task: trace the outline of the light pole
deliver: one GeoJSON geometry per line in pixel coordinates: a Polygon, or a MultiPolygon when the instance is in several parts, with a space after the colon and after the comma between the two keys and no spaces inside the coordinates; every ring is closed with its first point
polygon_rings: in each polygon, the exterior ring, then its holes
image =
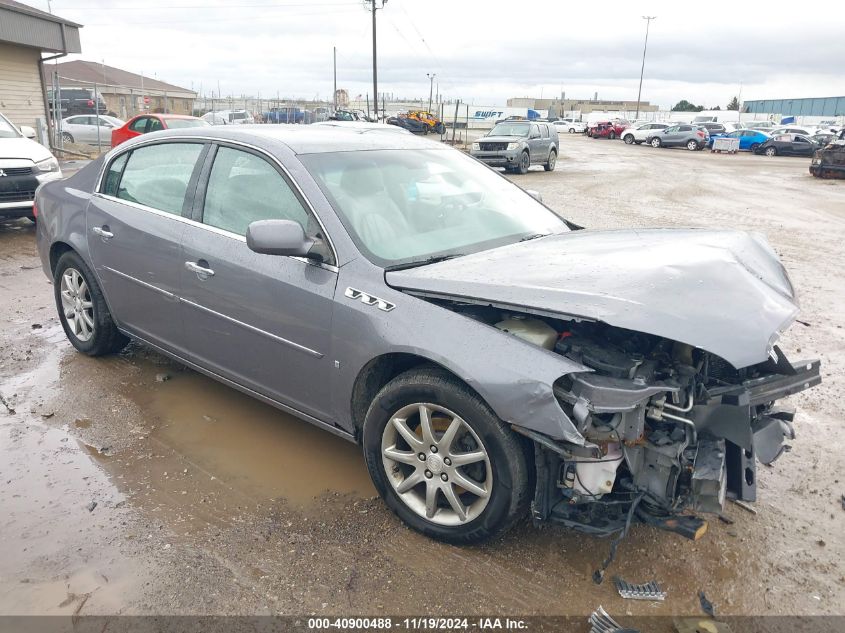
{"type": "Polygon", "coordinates": [[[426,75],[430,81],[430,89],[429,102],[428,111],[430,114],[432,106],[433,88],[434,78],[436,77],[436,73],[432,74],[428,73],[426,75]]]}
{"type": "Polygon", "coordinates": [[[377,65],[377,58],[376,13],[377,9],[383,9],[388,0],[381,0],[381,7],[377,6],[378,0],[364,0],[365,4],[371,6],[372,16],[372,43],[373,53],[372,57],[373,75],[373,96],[374,110],[376,117],[378,121],[378,98],[377,65]]]}
{"type": "Polygon", "coordinates": [[[644,67],[647,47],[648,35],[650,23],[651,20],[656,19],[656,16],[641,16],[647,21],[647,25],[641,70],[641,74],[639,84],[637,103],[635,120],[639,119],[639,112],[641,95],[641,91],[644,71],[644,67]]]}

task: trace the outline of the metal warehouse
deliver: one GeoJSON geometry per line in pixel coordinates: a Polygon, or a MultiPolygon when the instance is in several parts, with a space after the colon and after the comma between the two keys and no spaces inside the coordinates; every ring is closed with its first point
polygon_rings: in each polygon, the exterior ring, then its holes
{"type": "Polygon", "coordinates": [[[779,99],[744,101],[745,112],[752,113],[768,114],[775,113],[785,116],[801,116],[834,117],[845,116],[845,96],[837,97],[779,99]]]}

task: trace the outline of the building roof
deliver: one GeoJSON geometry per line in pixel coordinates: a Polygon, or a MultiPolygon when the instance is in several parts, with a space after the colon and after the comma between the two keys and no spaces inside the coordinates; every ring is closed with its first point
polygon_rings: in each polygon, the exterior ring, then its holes
{"type": "Polygon", "coordinates": [[[13,0],[0,0],[0,42],[4,42],[37,48],[45,51],[69,53],[81,53],[79,30],[82,25],[13,0]]]}
{"type": "Polygon", "coordinates": [[[86,84],[99,84],[103,86],[116,86],[141,90],[157,93],[168,92],[168,96],[181,96],[177,93],[194,98],[197,94],[191,90],[97,62],[81,60],[73,60],[45,68],[45,72],[58,71],[61,84],[69,84],[75,81],[86,84]]]}

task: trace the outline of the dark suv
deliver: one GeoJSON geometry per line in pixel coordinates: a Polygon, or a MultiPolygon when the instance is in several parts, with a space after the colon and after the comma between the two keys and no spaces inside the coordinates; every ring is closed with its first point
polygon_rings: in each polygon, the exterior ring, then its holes
{"type": "MultiPolygon", "coordinates": [[[[96,94],[94,89],[62,88],[59,95],[60,101],[60,118],[64,118],[68,116],[84,114],[106,114],[108,110],[107,105],[100,95],[96,94]]],[[[53,97],[53,90],[48,90],[47,96],[49,105],[51,112],[55,109],[53,97]]]]}

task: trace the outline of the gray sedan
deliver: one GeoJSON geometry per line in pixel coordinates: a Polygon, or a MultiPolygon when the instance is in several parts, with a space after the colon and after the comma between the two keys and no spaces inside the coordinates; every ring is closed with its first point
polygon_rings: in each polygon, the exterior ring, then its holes
{"type": "Polygon", "coordinates": [[[571,224],[500,175],[456,150],[411,135],[332,127],[225,126],[158,132],[126,142],[64,181],[45,184],[37,192],[37,240],[44,271],[54,284],[58,316],[73,347],[91,357],[116,352],[132,337],[228,385],[361,445],[373,482],[389,506],[416,531],[453,543],[471,543],[498,536],[530,512],[534,521],[554,521],[593,534],[623,533],[634,519],[697,539],[707,525],[688,511],[718,512],[728,492],[741,499],[753,499],[755,460],[773,463],[792,434],[792,413],[774,401],[819,383],[819,361],[788,362],[775,343],[799,312],[792,285],[775,254],[761,237],[733,231],[671,230],[591,232],[571,224]]]}

